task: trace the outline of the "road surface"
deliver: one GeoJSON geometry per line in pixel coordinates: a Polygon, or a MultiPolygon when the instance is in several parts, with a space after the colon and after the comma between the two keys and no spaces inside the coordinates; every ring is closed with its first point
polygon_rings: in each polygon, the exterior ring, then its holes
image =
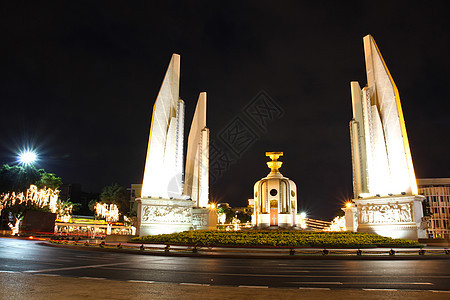
{"type": "Polygon", "coordinates": [[[57,280],[77,279],[91,283],[106,280],[140,284],[163,284],[171,286],[232,288],[237,287],[252,290],[278,288],[309,291],[344,290],[391,292],[396,291],[426,291],[445,296],[450,300],[450,259],[428,260],[306,260],[296,259],[239,259],[183,257],[140,255],[55,248],[41,245],[39,241],[0,238],[0,275],[3,279],[2,284],[4,288],[11,284],[17,284],[14,278],[37,278],[37,275],[48,282],[54,281],[58,277],[65,278],[57,280]]]}

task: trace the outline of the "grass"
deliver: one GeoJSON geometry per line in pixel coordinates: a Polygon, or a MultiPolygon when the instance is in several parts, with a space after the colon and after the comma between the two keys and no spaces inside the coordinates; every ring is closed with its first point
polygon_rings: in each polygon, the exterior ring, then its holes
{"type": "Polygon", "coordinates": [[[234,232],[214,231],[188,231],[177,233],[145,236],[141,237],[133,238],[131,242],[142,243],[169,244],[176,245],[217,246],[252,247],[288,247],[321,248],[325,247],[332,248],[358,248],[381,247],[420,247],[421,245],[416,241],[401,239],[395,239],[372,234],[348,232],[317,232],[272,230],[268,231],[260,230],[254,231],[238,231],[234,232]]]}

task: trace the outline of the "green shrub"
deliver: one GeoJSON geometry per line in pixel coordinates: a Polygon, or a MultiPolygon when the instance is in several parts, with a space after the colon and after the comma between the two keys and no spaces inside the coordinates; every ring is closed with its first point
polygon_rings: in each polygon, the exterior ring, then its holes
{"type": "Polygon", "coordinates": [[[395,239],[372,234],[348,232],[315,232],[272,230],[262,231],[238,231],[234,232],[212,231],[187,231],[178,233],[154,235],[133,238],[132,242],[145,243],[172,244],[185,245],[212,246],[229,246],[252,247],[346,247],[357,248],[380,247],[416,247],[420,246],[416,241],[401,239],[395,239]]]}

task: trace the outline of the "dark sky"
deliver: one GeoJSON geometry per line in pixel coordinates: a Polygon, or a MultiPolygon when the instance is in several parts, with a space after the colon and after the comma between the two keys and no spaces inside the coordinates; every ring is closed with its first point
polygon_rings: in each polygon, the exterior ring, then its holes
{"type": "Polygon", "coordinates": [[[0,162],[13,164],[17,149],[26,145],[34,146],[41,154],[38,166],[61,177],[65,183],[82,183],[83,190],[95,192],[114,182],[127,186],[142,181],[143,170],[152,108],[172,53],[181,54],[181,80],[180,95],[186,105],[186,130],[187,134],[199,92],[208,91],[208,123],[213,141],[233,158],[234,163],[226,167],[210,186],[212,198],[243,207],[252,195],[253,184],[268,173],[265,151],[284,151],[282,173],[297,182],[300,207],[316,218],[330,219],[344,200],[352,195],[351,155],[348,123],[352,117],[349,81],[356,80],[363,86],[366,82],[362,37],[369,33],[374,36],[400,92],[417,178],[449,177],[450,113],[448,86],[450,79],[449,19],[445,1],[258,1],[206,1],[202,2],[186,1],[57,1],[53,3],[36,1],[3,1],[0,11],[1,37],[0,92],[1,105],[0,134],[0,162]],[[237,118],[253,129],[252,143],[237,154],[224,147],[219,137],[237,118]],[[244,113],[246,105],[252,105],[263,90],[282,112],[267,122],[263,128],[258,128],[244,113]]]}

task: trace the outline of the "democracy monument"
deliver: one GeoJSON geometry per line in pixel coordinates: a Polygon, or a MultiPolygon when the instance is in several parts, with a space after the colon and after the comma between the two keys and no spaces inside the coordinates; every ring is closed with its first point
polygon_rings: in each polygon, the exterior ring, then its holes
{"type": "MultiPolygon", "coordinates": [[[[395,238],[417,239],[426,237],[426,223],[423,217],[422,201],[426,198],[419,194],[398,90],[372,36],[368,35],[363,38],[366,65],[367,85],[361,89],[359,82],[351,82],[353,116],[350,125],[354,199],[343,209],[345,213],[345,227],[347,231],[372,233],[395,238]]],[[[141,236],[201,229],[216,229],[217,217],[215,209],[209,207],[209,130],[206,125],[206,92],[200,93],[188,138],[185,168],[184,163],[184,101],[179,97],[180,55],[173,54],[153,109],[141,195],[137,200],[137,234],[141,236]]],[[[252,225],[256,228],[297,228],[303,221],[298,212],[296,184],[279,172],[282,162],[277,160],[284,152],[266,152],[272,161],[266,162],[272,172],[254,184],[252,225]]]]}
{"type": "Polygon", "coordinates": [[[422,201],[426,198],[418,194],[418,189],[398,90],[375,42],[372,36],[368,35],[363,38],[364,45],[367,79],[367,85],[362,90],[358,82],[351,82],[351,88],[353,115],[350,125],[353,171],[353,178],[354,198],[351,205],[344,208],[346,225],[347,230],[372,233],[395,238],[417,239],[426,237],[426,232],[424,227],[422,201]]]}

